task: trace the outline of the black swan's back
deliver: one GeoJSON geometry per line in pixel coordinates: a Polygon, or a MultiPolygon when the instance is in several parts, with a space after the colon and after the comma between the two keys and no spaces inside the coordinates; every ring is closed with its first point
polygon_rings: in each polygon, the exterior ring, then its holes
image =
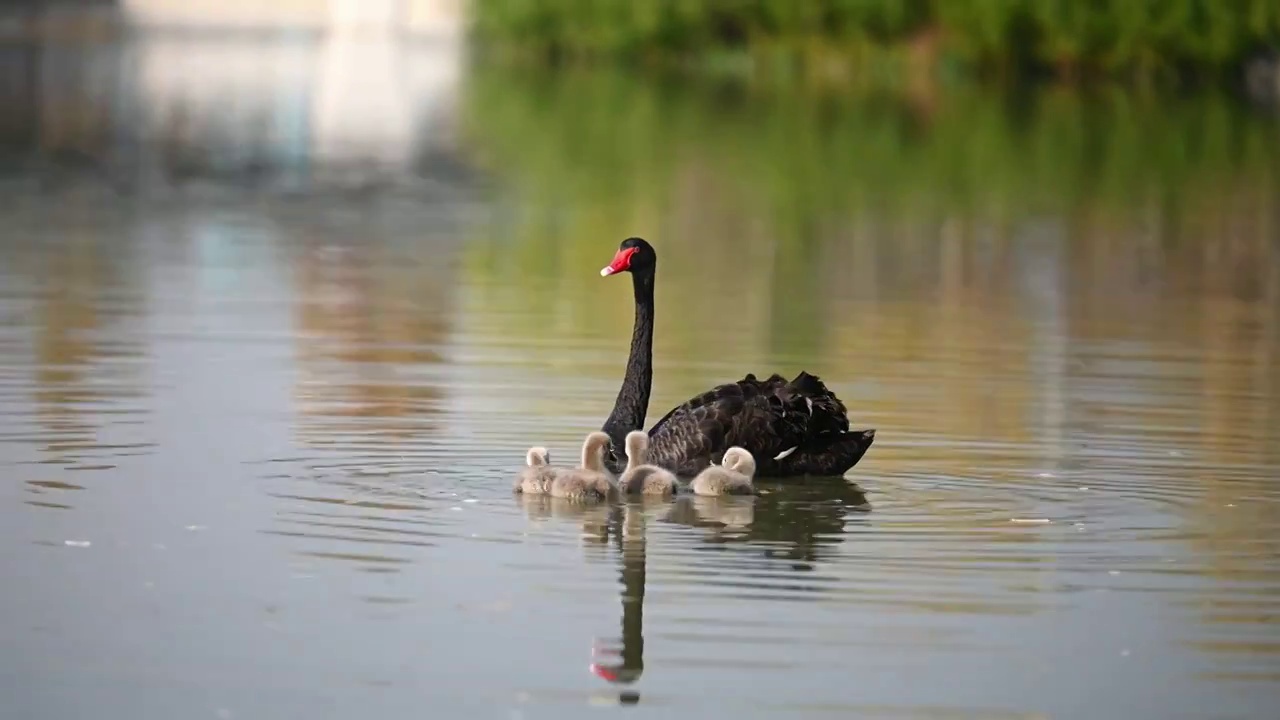
{"type": "Polygon", "coordinates": [[[850,432],[844,404],[818,377],[804,371],[789,381],[777,373],[762,381],[751,374],[738,381],[719,385],[674,408],[650,429],[649,461],[683,475],[693,475],[721,457],[727,448],[736,445],[746,448],[756,459],[759,476],[813,475],[840,475],[859,460],[875,436],[873,431],[850,432]]]}

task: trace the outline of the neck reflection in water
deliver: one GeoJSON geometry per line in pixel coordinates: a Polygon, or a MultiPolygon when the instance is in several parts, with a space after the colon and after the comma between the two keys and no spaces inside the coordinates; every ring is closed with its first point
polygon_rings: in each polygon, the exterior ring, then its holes
{"type": "MultiPolygon", "coordinates": [[[[644,610],[649,556],[648,530],[650,521],[672,528],[682,528],[675,537],[680,543],[676,552],[681,555],[700,552],[699,548],[715,550],[735,543],[738,547],[731,559],[711,562],[720,569],[707,575],[721,582],[726,574],[731,576],[742,549],[753,555],[757,550],[767,562],[782,560],[787,572],[811,572],[821,554],[821,546],[843,542],[844,523],[871,510],[861,489],[845,481],[825,479],[802,484],[784,484],[767,487],[761,496],[705,497],[684,494],[674,498],[648,497],[634,499],[617,508],[596,507],[591,511],[598,520],[608,516],[611,521],[606,529],[596,525],[597,532],[583,534],[599,543],[601,529],[613,537],[618,552],[621,610],[621,638],[598,639],[593,643],[590,671],[612,684],[631,685],[639,681],[645,670],[644,610]]],[[[639,703],[639,692],[622,692],[618,700],[625,704],[639,703]]],[[[674,596],[690,597],[683,589],[674,596]]],[[[681,570],[681,578],[696,577],[681,570]]],[[[744,562],[739,571],[755,566],[744,562]]],[[[750,582],[744,579],[736,583],[746,587],[750,582]]],[[[666,559],[667,553],[660,551],[658,557],[666,559]]]]}

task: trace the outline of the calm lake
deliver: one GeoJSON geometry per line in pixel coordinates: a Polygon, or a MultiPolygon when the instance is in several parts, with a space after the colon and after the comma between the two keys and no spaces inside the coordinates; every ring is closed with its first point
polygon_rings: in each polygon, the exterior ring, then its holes
{"type": "Polygon", "coordinates": [[[652,717],[943,718],[1264,718],[1280,693],[1280,119],[1215,94],[1174,99],[1045,90],[1016,96],[960,87],[846,94],[634,77],[602,71],[542,73],[463,63],[455,49],[405,43],[164,35],[0,44],[0,572],[0,693],[8,718],[579,718],[619,705],[652,717]],[[633,314],[629,281],[597,274],[629,234],[652,240],[659,257],[653,421],[693,394],[748,373],[817,373],[845,400],[855,427],[877,427],[876,443],[844,480],[763,482],[760,497],[586,506],[514,497],[510,481],[533,443],[567,463],[608,414],[623,373],[633,314]]]}

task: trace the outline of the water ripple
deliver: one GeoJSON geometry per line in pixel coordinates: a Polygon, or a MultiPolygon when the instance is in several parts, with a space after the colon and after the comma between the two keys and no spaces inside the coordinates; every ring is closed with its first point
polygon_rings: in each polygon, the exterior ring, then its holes
{"type": "MultiPolygon", "coordinates": [[[[159,198],[72,183],[4,185],[0,251],[0,529],[20,592],[2,594],[14,649],[0,675],[44,694],[44,715],[83,716],[103,707],[103,687],[130,688],[169,715],[263,716],[299,697],[397,712],[385,703],[513,713],[641,703],[686,714],[980,718],[1245,715],[1280,688],[1280,511],[1276,288],[1273,243],[1213,246],[1233,260],[1204,263],[1199,239],[1214,233],[1264,238],[1270,225],[1237,212],[1151,238],[1125,225],[1131,203],[1017,221],[965,203],[887,214],[878,201],[832,214],[751,181],[745,165],[717,181],[705,165],[726,162],[657,133],[642,144],[679,165],[675,184],[648,194],[653,160],[617,171],[627,192],[610,205],[580,206],[612,183],[557,184],[538,171],[536,200],[491,199],[495,225],[460,228],[449,218],[458,202],[416,182],[419,195],[221,192],[189,186],[159,198]],[[557,463],[575,463],[583,436],[607,418],[626,360],[632,316],[628,284],[595,276],[625,228],[661,228],[662,262],[650,422],[692,394],[747,373],[814,371],[842,395],[857,426],[878,428],[876,445],[846,479],[760,481],[758,497],[651,499],[597,505],[513,495],[510,484],[530,444],[547,445],[557,463]],[[1261,288],[1252,300],[1237,291],[1242,272],[1261,288]],[[738,186],[764,192],[733,205],[738,186]]],[[[216,96],[225,113],[175,120],[200,103],[195,85],[160,73],[127,91],[174,93],[164,104],[111,120],[181,145],[207,135],[226,154],[264,133],[291,137],[284,145],[334,142],[324,107],[290,61],[288,92],[270,102],[245,99],[262,66],[216,96]]],[[[74,123],[40,135],[51,142],[112,108],[63,106],[39,120],[74,123]]],[[[516,145],[557,169],[578,165],[518,132],[516,145]]],[[[153,173],[173,172],[170,147],[136,155],[153,173]]],[[[331,40],[323,77],[346,76],[340,38],[331,40]]],[[[190,51],[213,76],[226,63],[213,45],[190,51]]],[[[401,116],[361,107],[360,124],[401,116]]],[[[1140,203],[1143,226],[1166,209],[1140,203]]]]}

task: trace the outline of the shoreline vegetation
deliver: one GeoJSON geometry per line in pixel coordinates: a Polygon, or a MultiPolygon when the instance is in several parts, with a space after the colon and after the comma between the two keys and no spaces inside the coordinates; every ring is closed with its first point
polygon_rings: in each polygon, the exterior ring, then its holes
{"type": "Polygon", "coordinates": [[[836,80],[859,78],[917,79],[938,74],[1015,81],[1042,79],[1075,83],[1102,80],[1144,85],[1275,84],[1280,76],[1280,0],[806,0],[655,0],[646,3],[633,0],[472,0],[472,38],[487,56],[557,65],[608,62],[630,65],[688,69],[715,74],[836,80]]]}

